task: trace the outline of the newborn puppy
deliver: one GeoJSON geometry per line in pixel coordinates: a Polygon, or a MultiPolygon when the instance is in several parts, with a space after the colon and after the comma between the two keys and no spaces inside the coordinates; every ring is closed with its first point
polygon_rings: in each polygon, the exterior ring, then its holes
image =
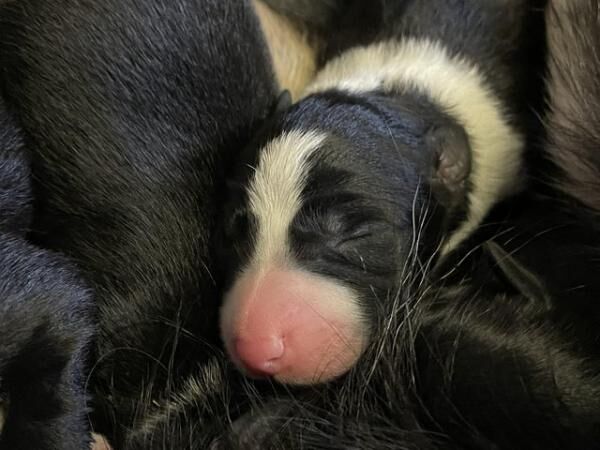
{"type": "MultiPolygon", "coordinates": [[[[525,84],[524,41],[529,38],[528,17],[530,2],[416,1],[355,3],[365,9],[376,25],[355,23],[356,35],[347,34],[334,45],[339,56],[328,62],[308,87],[303,100],[273,120],[249,147],[233,174],[224,227],[227,249],[222,258],[230,263],[231,283],[221,311],[221,334],[231,359],[249,374],[272,377],[283,383],[306,384],[331,380],[350,369],[366,347],[379,304],[401,279],[408,264],[426,264],[440,246],[442,255],[449,253],[474,231],[497,202],[516,192],[522,183],[523,129],[520,122],[525,97],[519,97],[525,84]]],[[[357,14],[362,8],[349,8],[349,14],[357,14]]]]}
{"type": "Polygon", "coordinates": [[[164,400],[187,388],[186,378],[203,370],[218,346],[218,279],[213,263],[213,233],[224,181],[224,166],[247,142],[252,131],[268,113],[278,93],[266,46],[250,1],[192,0],[28,0],[4,3],[0,15],[0,57],[6,64],[2,74],[2,88],[30,138],[38,206],[34,219],[35,240],[49,248],[64,251],[79,264],[97,296],[99,330],[89,388],[94,399],[94,428],[106,435],[113,448],[123,449],[132,433],[140,432],[139,448],[165,448],[152,419],[164,400]]]}
{"type": "MultiPolygon", "coordinates": [[[[600,2],[596,0],[552,0],[547,11],[549,77],[547,83],[549,112],[546,119],[545,155],[555,166],[550,178],[537,171],[533,173],[549,185],[542,191],[538,185],[512,208],[517,212],[496,237],[508,251],[489,241],[468,270],[461,269],[461,284],[444,287],[440,279],[418,284],[414,292],[407,292],[407,282],[386,306],[386,315],[373,329],[373,344],[351,373],[337,382],[310,388],[310,396],[277,396],[274,400],[255,399],[256,409],[238,420],[226,439],[243,449],[284,448],[370,448],[511,450],[515,449],[572,450],[600,448],[600,350],[598,346],[600,317],[598,205],[600,170],[600,133],[595,119],[600,112],[600,2]]],[[[413,265],[407,267],[407,272],[420,269],[413,265]]]]}
{"type": "Polygon", "coordinates": [[[39,249],[26,242],[25,235],[30,225],[32,203],[29,156],[24,147],[21,134],[6,109],[4,101],[0,99],[0,448],[14,450],[79,450],[89,447],[91,441],[87,416],[86,395],[84,391],[87,348],[92,332],[89,293],[72,264],[59,255],[39,249]]]}

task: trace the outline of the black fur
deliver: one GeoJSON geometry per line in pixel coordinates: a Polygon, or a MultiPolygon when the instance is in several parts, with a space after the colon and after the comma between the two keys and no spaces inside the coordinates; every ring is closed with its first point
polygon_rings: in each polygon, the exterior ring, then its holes
{"type": "Polygon", "coordinates": [[[580,349],[576,333],[561,331],[556,322],[520,295],[488,295],[473,287],[452,289],[441,295],[425,296],[417,309],[399,308],[401,312],[412,311],[412,317],[406,318],[398,312],[388,321],[389,329],[377,336],[376,343],[359,364],[343,381],[324,387],[315,387],[309,392],[277,397],[271,402],[256,408],[250,416],[242,419],[237,433],[229,436],[240,448],[377,449],[565,449],[598,448],[599,394],[599,376],[596,352],[580,349]]]}
{"type": "MultiPolygon", "coordinates": [[[[555,291],[551,290],[551,305],[547,303],[546,280],[535,284],[535,289],[525,289],[536,275],[529,273],[510,253],[474,248],[469,270],[453,269],[460,272],[455,285],[445,286],[450,275],[434,281],[424,279],[419,266],[412,260],[407,264],[402,285],[388,301],[381,303],[372,344],[358,364],[347,376],[328,385],[280,391],[248,382],[237,383],[236,375],[216,361],[209,382],[199,375],[195,381],[208,388],[179,399],[182,409],[163,409],[163,420],[168,423],[168,417],[181,417],[183,422],[170,422],[176,448],[185,447],[181,440],[184,418],[216,400],[231,406],[232,427],[217,415],[210,433],[219,436],[211,445],[200,429],[183,428],[191,446],[199,448],[232,449],[428,449],[600,449],[600,364],[596,340],[581,317],[573,316],[555,291]],[[512,259],[508,265],[501,258],[512,259]]],[[[569,214],[580,215],[581,206],[566,208],[555,201],[544,204],[537,196],[523,205],[513,205],[514,210],[532,212],[512,219],[527,243],[540,242],[530,250],[539,259],[548,258],[543,252],[552,249],[555,261],[574,248],[581,248],[577,242],[586,237],[549,233],[550,239],[539,241],[540,228],[532,227],[532,217],[542,221],[553,216],[562,229],[569,214]]],[[[578,13],[561,18],[576,23],[591,15],[582,6],[578,13]]],[[[512,228],[503,223],[501,238],[512,228]]],[[[582,28],[582,35],[589,36],[591,31],[582,28]]],[[[592,151],[592,145],[579,151],[592,151]]],[[[588,61],[584,52],[579,60],[588,61]]]]}
{"type": "Polygon", "coordinates": [[[62,256],[36,248],[24,239],[30,226],[32,198],[29,156],[23,144],[21,132],[6,109],[4,101],[0,99],[0,424],[0,448],[15,450],[37,449],[42,450],[79,450],[89,446],[91,436],[87,419],[87,398],[84,387],[88,345],[93,331],[90,320],[91,306],[89,291],[82,282],[74,266],[62,256]]]}
{"type": "Polygon", "coordinates": [[[544,149],[560,169],[560,177],[552,181],[547,197],[531,192],[511,206],[511,220],[491,229],[500,233],[494,236],[509,252],[493,244],[489,253],[479,245],[471,251],[469,269],[450,267],[451,274],[439,273],[440,279],[424,282],[416,265],[409,265],[402,285],[393,302],[383,303],[372,346],[347,377],[332,384],[293,394],[293,398],[280,395],[263,405],[241,419],[228,439],[232,448],[495,449],[600,449],[600,355],[598,351],[598,253],[594,181],[600,176],[600,166],[596,164],[599,144],[592,119],[600,108],[596,77],[598,43],[592,44],[599,29],[597,0],[566,2],[558,0],[551,3],[549,24],[551,73],[577,73],[566,81],[549,78],[550,119],[547,123],[548,144],[544,149]],[[568,129],[561,121],[568,117],[568,129]],[[556,192],[556,185],[568,196],[556,192]],[[444,286],[452,279],[455,285],[444,286]]]}
{"type": "Polygon", "coordinates": [[[595,118],[600,110],[600,83],[596,74],[600,73],[600,59],[597,54],[600,41],[600,23],[598,17],[598,1],[577,1],[567,3],[551,2],[547,10],[548,50],[548,79],[547,84],[548,110],[545,120],[545,143],[542,156],[551,163],[549,169],[544,165],[532,169],[532,174],[537,180],[535,187],[520,201],[511,206],[511,223],[515,228],[503,231],[498,241],[504,248],[539,278],[546,292],[553,301],[574,315],[580,326],[585,322],[591,341],[598,337],[596,329],[600,314],[594,299],[600,297],[600,281],[596,275],[600,270],[600,230],[597,219],[600,205],[598,201],[600,165],[600,135],[595,118]]]}
{"type": "MultiPolygon", "coordinates": [[[[0,57],[4,67],[2,87],[28,135],[34,162],[35,190],[39,200],[34,220],[35,242],[64,252],[78,262],[97,295],[99,330],[89,388],[94,400],[96,430],[108,435],[115,448],[122,448],[129,430],[152,414],[152,408],[180,388],[186,374],[200,370],[219,343],[216,332],[217,283],[212,260],[212,238],[224,164],[244,145],[253,127],[266,115],[277,93],[267,54],[253,11],[247,1],[195,0],[127,0],[123,1],[67,0],[29,0],[4,3],[0,16],[0,57]]],[[[163,439],[157,438],[141,448],[159,447],[163,439]]],[[[174,430],[161,430],[168,435],[174,430]]]]}
{"type": "MultiPolygon", "coordinates": [[[[253,249],[253,219],[247,210],[244,190],[258,160],[258,149],[274,137],[295,130],[314,130],[329,136],[311,159],[310,174],[303,193],[303,204],[292,225],[290,235],[294,257],[304,268],[335,279],[354,288],[365,300],[362,305],[367,315],[375,310],[373,297],[384,298],[389,290],[396,286],[413,254],[425,266],[444,238],[453,232],[468,212],[470,152],[469,131],[450,111],[445,111],[423,92],[407,88],[381,88],[360,95],[336,89],[316,93],[302,100],[279,118],[241,161],[232,177],[231,201],[226,212],[226,240],[235,243],[224,258],[230,265],[230,275],[244,265],[253,249]],[[454,177],[442,174],[440,169],[447,160],[453,160],[454,177]]],[[[532,4],[524,1],[485,2],[473,1],[427,2],[428,1],[375,2],[377,32],[369,37],[370,43],[411,38],[428,38],[445,46],[451,55],[460,55],[480,69],[489,89],[500,101],[502,114],[522,134],[530,129],[523,118],[533,96],[521,95],[530,80],[538,76],[537,66],[525,60],[529,50],[526,41],[539,39],[540,27],[531,28],[532,4]]],[[[355,28],[355,39],[346,38],[332,45],[331,53],[340,53],[364,43],[360,29],[347,26],[348,34],[355,28]]],[[[349,8],[347,22],[361,24],[355,9],[349,8]]]]}

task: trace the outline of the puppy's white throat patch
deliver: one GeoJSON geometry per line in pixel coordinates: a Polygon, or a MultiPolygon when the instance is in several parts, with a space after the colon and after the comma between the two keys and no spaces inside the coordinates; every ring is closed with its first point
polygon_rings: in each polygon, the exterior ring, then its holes
{"type": "Polygon", "coordinates": [[[350,50],[328,63],[304,92],[304,96],[332,89],[342,90],[358,94],[378,90],[414,90],[426,96],[465,128],[470,142],[472,153],[471,190],[468,195],[468,212],[466,220],[447,239],[442,248],[442,254],[446,254],[455,248],[477,228],[495,204],[515,192],[521,187],[524,139],[508,122],[504,112],[505,108],[476,66],[464,58],[451,56],[443,44],[426,39],[409,38],[401,41],[390,41],[350,50]]]}

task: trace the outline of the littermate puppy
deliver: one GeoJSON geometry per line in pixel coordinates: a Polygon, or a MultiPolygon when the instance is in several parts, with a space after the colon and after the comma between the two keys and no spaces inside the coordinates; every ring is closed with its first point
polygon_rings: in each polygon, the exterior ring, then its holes
{"type": "Polygon", "coordinates": [[[30,162],[20,133],[0,98],[0,448],[14,450],[80,450],[89,447],[91,439],[87,417],[87,397],[84,391],[87,348],[93,331],[90,319],[90,295],[72,263],[59,255],[37,248],[26,242],[25,235],[30,226],[32,204],[30,162]]]}
{"type": "Polygon", "coordinates": [[[307,26],[290,18],[279,12],[280,10],[269,7],[267,3],[260,0],[254,0],[253,4],[258,17],[269,48],[274,69],[280,87],[289,91],[294,99],[298,98],[305,87],[312,79],[316,72],[319,47],[319,39],[307,26]]]}
{"type": "MultiPolygon", "coordinates": [[[[212,371],[208,363],[220,344],[218,330],[218,279],[212,258],[217,209],[224,187],[224,166],[245,146],[254,128],[263,120],[276,100],[277,90],[267,48],[250,1],[192,0],[26,0],[4,3],[0,12],[0,57],[6,64],[2,74],[2,87],[30,139],[37,198],[33,239],[48,248],[63,251],[76,261],[93,288],[98,309],[98,333],[89,385],[95,430],[104,434],[114,448],[164,448],[175,428],[160,428],[160,409],[189,388],[186,377],[212,371]]],[[[199,412],[193,426],[202,432],[202,418],[199,412]]],[[[167,417],[178,416],[168,409],[167,417]]]]}
{"type": "MultiPolygon", "coordinates": [[[[526,108],[523,92],[526,67],[524,52],[530,2],[517,0],[500,2],[415,0],[394,3],[376,2],[371,8],[369,32],[336,42],[337,56],[326,64],[305,92],[305,98],[267,126],[241,160],[231,179],[230,199],[225,214],[226,261],[232,261],[232,280],[221,311],[221,334],[231,359],[249,374],[272,377],[283,383],[304,384],[331,380],[350,369],[366,347],[378,305],[400,281],[408,264],[423,264],[423,269],[435,253],[448,254],[475,230],[495,204],[520,189],[523,172],[524,131],[520,118],[526,108]]],[[[361,8],[348,8],[353,15],[361,8]]]]}
{"type": "Polygon", "coordinates": [[[545,116],[545,134],[542,164],[530,170],[539,183],[531,189],[525,200],[513,208],[516,212],[511,219],[512,230],[506,230],[497,241],[506,251],[521,262],[540,282],[537,291],[543,289],[546,293],[549,307],[568,311],[586,324],[591,338],[596,339],[600,313],[596,299],[600,297],[600,227],[598,221],[600,210],[600,129],[597,125],[600,114],[600,57],[597,50],[600,40],[600,24],[598,16],[598,0],[565,2],[551,1],[547,16],[548,62],[547,81],[547,112],[545,116]],[[549,162],[544,168],[543,161],[549,162]]]}
{"type": "MultiPolygon", "coordinates": [[[[600,211],[600,52],[600,3],[596,0],[578,0],[567,2],[552,0],[548,15],[549,74],[548,93],[550,110],[547,121],[547,140],[546,151],[559,173],[555,175],[553,186],[587,209],[587,213],[592,215],[594,225],[598,225],[596,220],[600,211]]],[[[567,205],[573,207],[572,202],[566,201],[567,205]]]]}

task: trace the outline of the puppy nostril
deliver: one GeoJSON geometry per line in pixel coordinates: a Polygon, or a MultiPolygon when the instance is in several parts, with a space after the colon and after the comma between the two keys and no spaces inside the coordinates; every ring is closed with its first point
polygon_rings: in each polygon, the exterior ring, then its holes
{"type": "Polygon", "coordinates": [[[255,339],[243,338],[237,338],[235,341],[235,349],[239,360],[247,372],[254,376],[272,376],[277,374],[281,368],[281,360],[285,352],[285,346],[282,337],[272,337],[270,338],[259,338],[255,339]]]}

